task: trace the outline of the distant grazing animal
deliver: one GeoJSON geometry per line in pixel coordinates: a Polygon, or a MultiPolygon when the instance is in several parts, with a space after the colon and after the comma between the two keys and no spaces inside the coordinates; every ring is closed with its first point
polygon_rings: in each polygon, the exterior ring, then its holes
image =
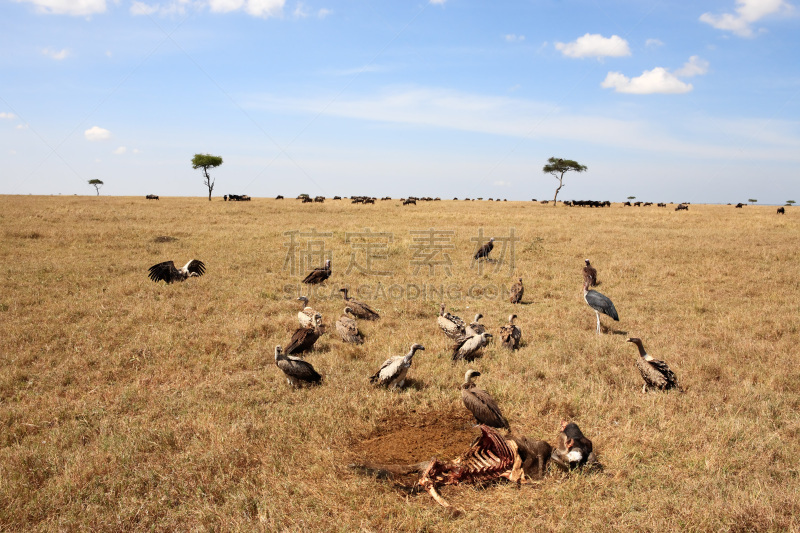
{"type": "Polygon", "coordinates": [[[488,258],[489,253],[491,252],[494,246],[493,242],[495,240],[492,236],[489,241],[480,247],[474,255],[474,259],[488,258]]]}
{"type": "Polygon", "coordinates": [[[324,203],[325,199],[324,196],[317,196],[314,198],[314,202],[319,203],[324,203]]]}
{"type": "Polygon", "coordinates": [[[275,362],[279,369],[281,369],[287,377],[288,383],[293,387],[298,387],[304,384],[314,385],[321,383],[322,377],[314,368],[311,364],[298,357],[288,356],[283,353],[280,345],[275,346],[275,362]]]}
{"type": "Polygon", "coordinates": [[[477,388],[474,381],[481,373],[475,370],[471,369],[465,373],[465,381],[461,388],[462,401],[467,409],[471,412],[478,423],[495,428],[499,428],[510,429],[509,423],[502,413],[499,407],[493,398],[484,390],[477,388]]]}
{"type": "Polygon", "coordinates": [[[317,268],[311,271],[302,281],[302,283],[311,284],[318,284],[323,282],[328,279],[331,275],[331,263],[330,259],[325,261],[325,266],[321,268],[317,268]]]}
{"type": "Polygon", "coordinates": [[[302,353],[312,349],[314,344],[325,331],[321,316],[318,312],[314,317],[312,327],[300,328],[295,331],[289,343],[286,348],[286,354],[302,353]]]}
{"type": "Polygon", "coordinates": [[[777,210],[777,214],[785,214],[785,208],[783,207],[779,207],[777,210]]]}
{"type": "Polygon", "coordinates": [[[489,333],[484,333],[473,335],[467,335],[457,340],[452,347],[452,361],[464,360],[471,362],[476,358],[482,356],[481,352],[482,348],[488,345],[489,341],[493,336],[489,333]]]}
{"type": "Polygon", "coordinates": [[[688,205],[682,204],[680,204],[676,206],[675,211],[683,210],[687,210],[688,212],[688,205]]]}
{"type": "Polygon", "coordinates": [[[615,321],[619,321],[619,317],[613,303],[609,298],[598,292],[593,290],[589,290],[589,285],[586,280],[584,283],[584,298],[587,304],[595,311],[597,318],[597,333],[601,334],[601,326],[599,314],[602,313],[610,317],[615,321]]]}
{"type": "Polygon", "coordinates": [[[486,331],[485,325],[479,323],[479,320],[484,317],[481,313],[476,314],[473,322],[469,324],[466,328],[466,333],[469,335],[479,335],[486,331]]]}
{"type": "Polygon", "coordinates": [[[411,345],[409,352],[405,356],[399,355],[393,356],[386,360],[376,374],[370,377],[370,382],[377,385],[386,386],[393,389],[401,388],[405,385],[405,381],[408,370],[411,366],[413,357],[418,350],[425,350],[424,346],[416,343],[411,345]]]}
{"type": "Polygon", "coordinates": [[[737,208],[743,208],[744,204],[742,203],[736,203],[738,204],[734,207],[737,208]]]}
{"type": "Polygon", "coordinates": [[[351,313],[356,317],[365,320],[377,320],[381,317],[376,311],[367,304],[349,297],[347,288],[341,288],[340,290],[346,303],[351,309],[351,313]]]}
{"type": "Polygon", "coordinates": [[[284,196],[280,195],[277,195],[276,198],[276,200],[280,200],[284,199],[284,196]]]}
{"type": "Polygon", "coordinates": [[[364,340],[363,336],[358,329],[356,322],[354,319],[347,315],[347,313],[352,313],[352,309],[349,307],[345,307],[343,316],[342,314],[336,323],[336,329],[343,341],[348,343],[359,344],[363,344],[364,340]]]}
{"type": "Polygon", "coordinates": [[[640,357],[636,361],[636,365],[645,383],[642,388],[642,393],[645,393],[652,389],[662,390],[677,389],[682,392],[682,388],[680,387],[676,376],[664,361],[654,359],[652,356],[648,355],[643,347],[642,341],[638,338],[628,338],[627,341],[635,344],[638,348],[640,357]]]}
{"type": "Polygon", "coordinates": [[[597,272],[595,268],[590,265],[589,259],[585,259],[585,265],[583,268],[583,273],[584,281],[588,282],[590,287],[597,286],[597,272]]]}
{"type": "Polygon", "coordinates": [[[451,339],[455,340],[463,338],[466,334],[466,323],[459,317],[445,312],[445,304],[441,302],[440,314],[437,319],[437,323],[444,333],[451,339]]]}
{"type": "Polygon", "coordinates": [[[516,282],[511,286],[509,294],[510,298],[510,302],[513,304],[521,303],[524,292],[524,288],[522,278],[520,277],[517,282],[516,282]]]}
{"type": "Polygon", "coordinates": [[[190,277],[197,277],[202,276],[205,272],[205,266],[203,262],[196,259],[190,261],[180,269],[176,268],[173,261],[167,261],[154,265],[149,268],[149,277],[153,282],[164,281],[168,284],[175,282],[181,282],[190,277]]]}
{"type": "Polygon", "coordinates": [[[159,200],[159,196],[151,194],[148,194],[146,197],[146,199],[151,200],[159,200]]]}
{"type": "Polygon", "coordinates": [[[511,350],[518,350],[521,338],[521,331],[519,327],[514,324],[514,321],[517,317],[517,315],[513,314],[509,316],[508,323],[500,328],[501,345],[505,348],[511,350]]]}
{"type": "Polygon", "coordinates": [[[312,308],[308,306],[309,299],[305,296],[300,296],[296,299],[304,303],[304,307],[298,314],[298,320],[301,327],[311,327],[313,324],[313,319],[318,313],[312,308]]]}
{"type": "Polygon", "coordinates": [[[416,200],[412,199],[407,199],[402,202],[402,205],[407,205],[411,204],[416,205],[416,200]]]}
{"type": "Polygon", "coordinates": [[[562,419],[561,428],[561,432],[558,437],[556,446],[551,455],[551,459],[558,465],[567,470],[596,463],[596,457],[593,451],[593,446],[591,441],[584,436],[577,424],[573,423],[568,423],[562,419]]]}

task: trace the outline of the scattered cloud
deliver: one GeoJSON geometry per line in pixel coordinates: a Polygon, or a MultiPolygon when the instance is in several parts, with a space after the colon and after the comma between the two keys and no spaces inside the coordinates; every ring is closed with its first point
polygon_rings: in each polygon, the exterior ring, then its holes
{"type": "Polygon", "coordinates": [[[242,9],[248,14],[253,16],[265,18],[272,17],[277,17],[282,16],[285,0],[209,0],[209,6],[212,12],[218,12],[225,13],[242,9]]]}
{"type": "Polygon", "coordinates": [[[717,29],[731,32],[741,37],[752,37],[754,33],[752,24],[770,15],[788,14],[793,10],[792,6],[784,0],[736,0],[735,13],[724,13],[720,15],[709,13],[703,13],[698,19],[717,29]]]}
{"type": "Polygon", "coordinates": [[[22,130],[24,129],[28,129],[28,124],[18,124],[16,127],[16,129],[22,130]]]}
{"type": "Polygon", "coordinates": [[[664,45],[664,44],[661,40],[654,38],[650,38],[646,40],[645,45],[647,47],[659,47],[664,45]]]}
{"type": "Polygon", "coordinates": [[[709,62],[700,58],[695,55],[690,57],[683,67],[675,71],[675,75],[679,77],[691,77],[699,75],[703,75],[707,73],[709,66],[709,62]]]}
{"type": "Polygon", "coordinates": [[[0,112],[0,119],[11,120],[12,120],[16,119],[16,115],[14,113],[8,112],[0,112]]]}
{"type": "Polygon", "coordinates": [[[138,16],[143,15],[148,16],[153,14],[157,14],[161,16],[180,15],[184,15],[190,4],[190,0],[175,0],[162,4],[157,3],[153,4],[149,4],[138,0],[134,0],[129,10],[131,15],[138,16]]]}
{"type": "Polygon", "coordinates": [[[334,12],[330,9],[324,8],[320,8],[317,13],[317,17],[321,19],[325,18],[334,12]]]}
{"type": "Polygon", "coordinates": [[[35,5],[37,13],[50,14],[63,14],[77,16],[85,16],[105,12],[106,8],[106,0],[15,0],[20,1],[28,2],[35,5]]]}
{"type": "Polygon", "coordinates": [[[127,152],[127,148],[124,146],[120,146],[114,150],[113,151],[112,153],[115,155],[122,155],[126,153],[127,152]]]}
{"type": "Polygon", "coordinates": [[[508,34],[504,36],[504,37],[507,42],[523,42],[525,39],[525,35],[508,34]]]}
{"type": "Polygon", "coordinates": [[[92,128],[86,130],[84,133],[85,138],[90,141],[99,141],[108,140],[111,136],[111,132],[108,130],[97,126],[93,126],[92,128]]]}
{"type": "Polygon", "coordinates": [[[684,83],[666,69],[662,67],[657,67],[651,70],[643,72],[641,76],[630,78],[618,72],[609,72],[605,80],[601,83],[601,87],[606,88],[612,88],[617,92],[631,94],[679,94],[689,92],[693,89],[691,84],[684,83]]]}
{"type": "Polygon", "coordinates": [[[42,54],[59,61],[64,59],[70,55],[70,53],[67,49],[57,50],[50,48],[42,48],[42,54]]]}
{"type": "Polygon", "coordinates": [[[446,2],[446,0],[429,0],[430,2],[430,4],[439,5],[444,5],[446,2]]]}
{"type": "Polygon", "coordinates": [[[593,57],[618,57],[631,55],[630,49],[627,41],[616,35],[606,38],[599,34],[587,34],[570,43],[555,42],[555,46],[557,50],[561,51],[564,56],[576,58],[593,57]]]}
{"type": "Polygon", "coordinates": [[[515,84],[509,88],[509,92],[515,92],[521,89],[523,85],[519,84],[515,84]]]}

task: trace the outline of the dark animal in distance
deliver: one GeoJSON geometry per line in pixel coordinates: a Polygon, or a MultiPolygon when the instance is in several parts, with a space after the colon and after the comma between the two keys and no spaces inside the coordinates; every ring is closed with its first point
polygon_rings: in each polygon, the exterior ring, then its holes
{"type": "Polygon", "coordinates": [[[484,258],[488,259],[489,254],[492,250],[494,246],[493,242],[495,241],[494,237],[491,237],[488,242],[483,245],[478,249],[474,255],[474,259],[476,260],[484,258]]]}
{"type": "Polygon", "coordinates": [[[146,199],[151,200],[159,200],[159,196],[151,194],[148,194],[146,197],[146,199]]]}
{"type": "Polygon", "coordinates": [[[684,204],[680,204],[676,206],[675,211],[683,210],[687,210],[688,212],[688,206],[684,204]]]}
{"type": "Polygon", "coordinates": [[[785,210],[784,207],[779,207],[777,210],[777,214],[785,214],[785,210]]]}
{"type": "Polygon", "coordinates": [[[509,297],[510,303],[515,304],[521,303],[524,291],[523,281],[521,277],[511,286],[509,293],[509,297]]]}
{"type": "Polygon", "coordinates": [[[317,268],[311,271],[302,281],[302,283],[309,284],[318,284],[323,282],[328,279],[331,275],[331,263],[330,259],[325,261],[325,266],[321,268],[317,268]]]}
{"type": "Polygon", "coordinates": [[[149,268],[149,277],[153,282],[164,281],[168,284],[175,282],[181,282],[190,277],[197,277],[202,276],[205,272],[205,266],[203,262],[196,259],[192,259],[185,265],[179,269],[176,268],[173,261],[167,261],[154,265],[149,268]]]}
{"type": "Polygon", "coordinates": [[[743,208],[744,204],[742,203],[736,203],[738,204],[734,207],[737,208],[743,208]]]}
{"type": "Polygon", "coordinates": [[[585,259],[585,265],[583,268],[583,273],[584,281],[589,283],[589,286],[592,287],[597,285],[597,272],[595,268],[591,266],[589,259],[585,259]]]}
{"type": "Polygon", "coordinates": [[[298,387],[304,384],[315,385],[321,383],[322,377],[314,368],[311,364],[298,357],[288,356],[284,354],[280,345],[275,346],[275,360],[276,366],[283,371],[287,378],[287,380],[292,387],[298,387]]]}

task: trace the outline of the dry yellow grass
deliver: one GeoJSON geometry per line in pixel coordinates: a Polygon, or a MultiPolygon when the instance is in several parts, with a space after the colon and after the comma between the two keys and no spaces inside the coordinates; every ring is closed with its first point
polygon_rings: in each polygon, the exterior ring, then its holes
{"type": "Polygon", "coordinates": [[[797,238],[800,218],[793,207],[780,217],[772,207],[690,206],[688,213],[656,208],[573,209],[514,202],[434,202],[401,208],[397,200],[366,206],[328,200],[324,205],[262,199],[233,204],[196,198],[0,197],[2,286],[0,316],[0,530],[64,530],[229,530],[301,531],[610,530],[781,531],[800,529],[800,371],[797,360],[800,284],[797,238]],[[480,384],[496,397],[515,429],[553,442],[562,416],[575,420],[593,441],[606,470],[597,474],[551,475],[534,487],[445,488],[442,494],[465,514],[454,519],[424,494],[409,497],[389,483],[348,471],[351,445],[369,435],[393,412],[433,419],[461,411],[458,387],[467,366],[449,362],[446,340],[435,324],[441,284],[455,289],[446,300],[451,311],[469,320],[478,311],[493,330],[514,310],[523,333],[523,349],[511,356],[494,344],[474,366],[483,372],[480,384]],[[322,387],[292,391],[273,362],[273,347],[287,342],[296,325],[295,289],[304,274],[285,271],[287,230],[331,232],[324,241],[333,258],[333,277],[311,302],[330,327],[308,359],[326,377],[322,387]],[[338,287],[375,287],[401,286],[405,293],[352,294],[370,301],[384,316],[376,323],[359,322],[367,342],[361,347],[343,346],[331,325],[343,309],[338,287]],[[634,362],[636,351],[625,336],[641,336],[649,353],[668,362],[688,392],[642,395],[634,362]],[[414,230],[452,231],[452,276],[413,274],[414,230]],[[581,269],[585,256],[599,269],[600,291],[614,300],[622,322],[603,321],[622,334],[595,335],[595,316],[581,299],[581,269]],[[415,386],[398,393],[375,389],[366,380],[388,355],[404,353],[413,341],[426,345],[409,372],[415,386]],[[482,227],[485,236],[516,234],[515,272],[489,265],[480,273],[469,267],[473,241],[482,227]],[[345,234],[365,229],[394,235],[373,266],[393,272],[389,278],[345,270],[353,254],[364,267],[364,250],[345,234]],[[147,267],[167,259],[201,258],[209,269],[204,277],[169,286],[148,281],[147,267]],[[525,305],[513,307],[504,296],[516,273],[525,278],[525,305]],[[425,284],[428,297],[409,297],[408,288],[425,284]],[[499,285],[503,298],[490,298],[499,285]],[[156,243],[160,235],[178,239],[156,243]]]}

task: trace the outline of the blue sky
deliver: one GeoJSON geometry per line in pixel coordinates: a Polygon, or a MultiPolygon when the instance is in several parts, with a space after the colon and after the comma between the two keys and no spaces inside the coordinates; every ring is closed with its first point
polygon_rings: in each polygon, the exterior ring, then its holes
{"type": "Polygon", "coordinates": [[[403,2],[244,0],[0,0],[0,194],[94,194],[86,180],[98,178],[106,183],[100,194],[204,196],[201,172],[190,167],[195,152],[223,156],[224,164],[212,172],[217,181],[214,196],[230,193],[257,196],[335,195],[489,197],[523,200],[552,198],[557,181],[540,170],[550,156],[573,159],[589,167],[587,173],[566,176],[560,199],[683,201],[721,203],[758,199],[761,204],[800,198],[800,9],[787,0],[642,1],[508,1],[450,0],[403,2]]]}

